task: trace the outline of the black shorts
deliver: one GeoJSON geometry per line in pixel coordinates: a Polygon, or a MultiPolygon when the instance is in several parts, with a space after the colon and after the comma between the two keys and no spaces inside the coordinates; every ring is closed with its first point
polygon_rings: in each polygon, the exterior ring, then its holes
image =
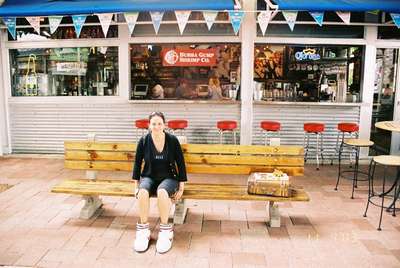
{"type": "Polygon", "coordinates": [[[161,180],[151,179],[153,178],[147,177],[142,177],[140,180],[139,185],[139,189],[144,189],[148,191],[150,195],[151,196],[152,196],[157,194],[157,190],[161,189],[165,189],[170,197],[171,197],[178,191],[179,187],[179,181],[178,181],[174,179],[168,178],[161,180]]]}

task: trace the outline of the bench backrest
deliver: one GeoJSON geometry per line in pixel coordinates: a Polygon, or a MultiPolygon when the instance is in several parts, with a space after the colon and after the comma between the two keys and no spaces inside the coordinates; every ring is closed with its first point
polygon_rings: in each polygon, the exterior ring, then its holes
{"type": "MultiPolygon", "coordinates": [[[[241,145],[201,144],[182,144],[187,170],[188,173],[234,174],[249,174],[252,172],[271,172],[276,168],[281,170],[291,175],[304,175],[304,149],[300,146],[275,146],[241,145]]],[[[70,169],[99,170],[132,171],[136,148],[136,144],[132,143],[73,141],[65,141],[64,145],[65,149],[65,167],[70,169]]]]}

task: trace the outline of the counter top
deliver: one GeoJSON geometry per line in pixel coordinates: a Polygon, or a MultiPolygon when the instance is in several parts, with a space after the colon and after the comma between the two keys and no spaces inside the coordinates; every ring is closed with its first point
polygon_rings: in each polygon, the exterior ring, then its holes
{"type": "Polygon", "coordinates": [[[188,100],[168,99],[164,99],[160,100],[130,100],[127,102],[131,103],[148,104],[152,103],[157,104],[170,104],[172,103],[177,104],[175,103],[182,104],[238,104],[242,103],[240,101],[232,100],[188,100]]]}
{"type": "Polygon", "coordinates": [[[254,101],[254,104],[263,105],[276,105],[295,106],[341,106],[356,107],[366,105],[368,104],[363,103],[350,103],[330,102],[291,102],[273,101],[254,101]]]}

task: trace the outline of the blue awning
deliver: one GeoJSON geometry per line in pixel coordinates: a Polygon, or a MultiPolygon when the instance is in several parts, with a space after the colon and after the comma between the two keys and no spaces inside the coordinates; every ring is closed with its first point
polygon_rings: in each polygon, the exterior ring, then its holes
{"type": "Polygon", "coordinates": [[[66,15],[88,14],[99,13],[116,13],[140,11],[162,11],[185,10],[234,10],[234,5],[233,0],[94,0],[10,0],[6,0],[0,8],[0,17],[14,17],[37,16],[66,15]]]}
{"type": "Polygon", "coordinates": [[[313,11],[344,11],[363,12],[375,10],[379,10],[387,12],[398,13],[400,12],[400,0],[273,0],[279,6],[278,10],[290,10],[313,11]]]}

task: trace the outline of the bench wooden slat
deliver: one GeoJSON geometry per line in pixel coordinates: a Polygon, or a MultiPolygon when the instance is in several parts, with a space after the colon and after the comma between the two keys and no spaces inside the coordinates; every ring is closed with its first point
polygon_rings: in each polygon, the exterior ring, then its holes
{"type": "MultiPolygon", "coordinates": [[[[195,154],[185,154],[185,161],[188,165],[192,163],[201,164],[228,164],[251,165],[257,165],[296,166],[300,166],[304,164],[304,158],[299,156],[246,156],[248,155],[242,156],[223,155],[195,154]]],[[[90,150],[86,151],[76,151],[73,150],[65,152],[65,160],[85,160],[108,161],[128,161],[133,162],[135,156],[133,152],[116,152],[94,151],[90,150]]]]}
{"type": "Polygon", "coordinates": [[[136,143],[123,143],[117,142],[119,143],[111,142],[103,142],[95,141],[97,142],[85,141],[65,141],[64,143],[64,147],[66,151],[69,150],[89,150],[110,151],[118,151],[135,152],[136,150],[136,143]]]}
{"type": "MultiPolygon", "coordinates": [[[[222,200],[237,200],[270,201],[278,202],[297,201],[309,201],[309,198],[306,192],[302,189],[295,189],[292,197],[287,198],[257,195],[251,195],[247,193],[247,185],[221,184],[209,184],[187,183],[185,186],[185,191],[183,195],[183,199],[199,199],[222,200]]],[[[110,180],[81,180],[66,180],[57,185],[52,188],[52,193],[61,193],[87,195],[129,196],[134,196],[134,184],[132,181],[110,180]]]]}
{"type": "Polygon", "coordinates": [[[185,153],[208,154],[246,154],[253,155],[257,154],[261,155],[265,154],[274,155],[304,155],[304,148],[301,146],[273,146],[251,145],[242,145],[212,144],[210,147],[210,144],[182,144],[182,148],[185,153]]]}
{"type": "MultiPolygon", "coordinates": [[[[186,165],[187,173],[215,174],[249,174],[252,172],[272,172],[278,165],[271,166],[251,165],[217,165],[195,164],[190,164],[190,163],[186,165]]],[[[133,167],[133,162],[129,161],[124,162],[122,161],[81,161],[65,160],[65,167],[70,169],[93,170],[101,170],[124,171],[132,171],[133,167]]],[[[279,166],[279,169],[291,176],[303,175],[304,171],[304,167],[292,166],[279,166]]]]}
{"type": "MultiPolygon", "coordinates": [[[[212,144],[212,146],[209,144],[181,144],[182,148],[185,153],[206,154],[246,154],[253,155],[257,154],[261,155],[265,154],[270,155],[304,155],[304,149],[300,146],[272,146],[250,145],[228,145],[212,144]]],[[[125,152],[136,152],[136,143],[97,142],[79,141],[65,141],[64,146],[66,151],[71,150],[87,150],[125,152]]]]}

